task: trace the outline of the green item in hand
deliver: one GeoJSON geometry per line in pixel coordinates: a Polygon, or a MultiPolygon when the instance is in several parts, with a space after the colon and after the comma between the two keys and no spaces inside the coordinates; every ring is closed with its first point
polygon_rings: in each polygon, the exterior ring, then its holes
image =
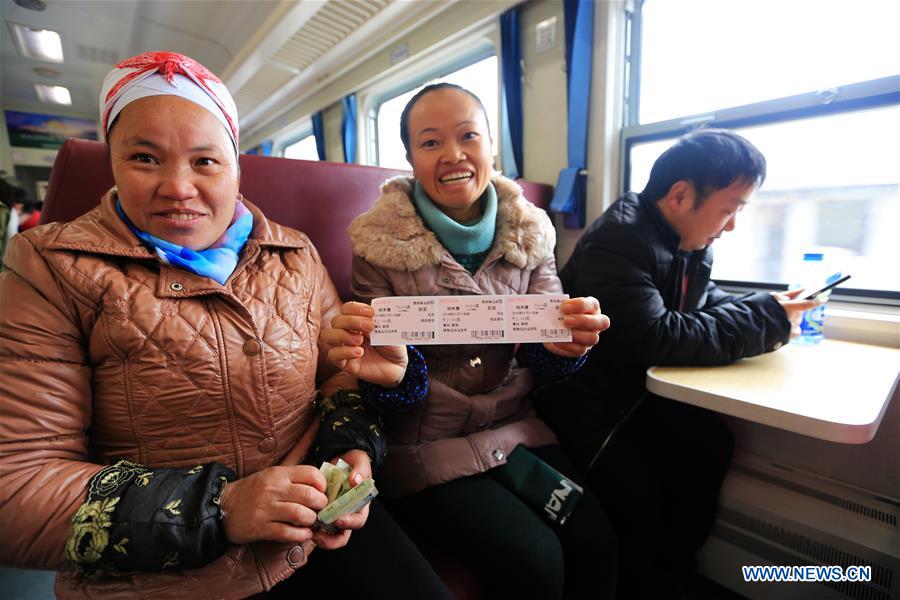
{"type": "Polygon", "coordinates": [[[379,494],[372,478],[368,478],[342,494],[318,512],[318,526],[331,534],[339,530],[331,524],[343,515],[357,512],[379,494]]]}
{"type": "Polygon", "coordinates": [[[338,496],[349,488],[349,477],[351,470],[351,466],[340,458],[336,465],[329,462],[323,462],[320,469],[326,480],[326,489],[325,493],[329,503],[335,500],[338,496]]]}

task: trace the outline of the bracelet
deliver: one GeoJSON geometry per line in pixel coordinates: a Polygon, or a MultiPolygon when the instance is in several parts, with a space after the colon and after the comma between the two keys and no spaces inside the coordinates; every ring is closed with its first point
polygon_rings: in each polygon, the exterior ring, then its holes
{"type": "Polygon", "coordinates": [[[225,476],[219,476],[218,480],[221,484],[218,493],[214,497],[212,501],[214,505],[218,508],[218,518],[221,522],[226,516],[226,511],[222,508],[221,501],[226,486],[229,482],[225,476]]]}

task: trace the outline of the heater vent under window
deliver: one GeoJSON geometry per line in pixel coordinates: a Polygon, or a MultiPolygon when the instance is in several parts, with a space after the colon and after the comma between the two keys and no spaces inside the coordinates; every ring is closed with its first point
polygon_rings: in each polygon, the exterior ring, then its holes
{"type": "MultiPolygon", "coordinates": [[[[853,501],[785,479],[776,476],[769,473],[765,473],[739,465],[733,465],[733,470],[741,472],[747,475],[828,503],[838,507],[893,526],[897,526],[897,515],[853,501]]],[[[792,468],[770,463],[774,466],[786,471],[793,472],[792,468]]]]}

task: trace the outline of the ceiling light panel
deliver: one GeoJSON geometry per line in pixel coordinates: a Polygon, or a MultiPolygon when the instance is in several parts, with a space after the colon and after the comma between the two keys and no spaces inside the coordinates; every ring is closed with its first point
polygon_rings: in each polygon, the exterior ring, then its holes
{"type": "Polygon", "coordinates": [[[46,103],[70,106],[72,104],[70,92],[68,88],[61,86],[53,86],[41,84],[35,84],[35,88],[38,96],[41,101],[46,103]]]}
{"type": "Polygon", "coordinates": [[[14,39],[19,50],[24,56],[37,60],[59,63],[64,61],[61,37],[56,31],[34,28],[15,23],[8,23],[14,39]]]}

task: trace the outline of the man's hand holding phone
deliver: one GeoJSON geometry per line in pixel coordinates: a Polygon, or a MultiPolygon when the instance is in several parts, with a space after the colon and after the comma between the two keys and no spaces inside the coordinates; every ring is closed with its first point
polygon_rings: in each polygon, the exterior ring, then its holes
{"type": "Polygon", "coordinates": [[[790,337],[792,339],[800,335],[800,324],[803,313],[820,305],[823,302],[815,298],[809,299],[803,297],[805,290],[801,288],[782,292],[772,292],[773,295],[785,311],[788,318],[791,324],[791,330],[790,337]]]}
{"type": "Polygon", "coordinates": [[[811,285],[784,292],[772,292],[773,295],[784,309],[791,324],[791,339],[800,335],[800,324],[803,313],[820,305],[828,299],[827,293],[835,287],[848,280],[851,276],[838,272],[831,275],[824,280],[811,285]]]}

